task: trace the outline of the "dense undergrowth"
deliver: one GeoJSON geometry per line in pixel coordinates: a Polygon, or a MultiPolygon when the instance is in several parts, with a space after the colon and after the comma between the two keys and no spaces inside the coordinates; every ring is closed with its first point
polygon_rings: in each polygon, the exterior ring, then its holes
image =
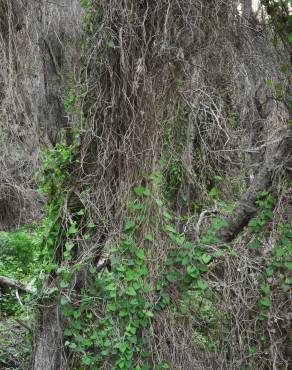
{"type": "MultiPolygon", "coordinates": [[[[6,369],[25,368],[29,368],[29,364],[31,352],[32,334],[30,324],[33,317],[33,307],[31,306],[32,300],[30,295],[26,294],[15,293],[15,289],[11,288],[1,288],[0,305],[0,341],[1,345],[0,358],[1,368],[6,369]]],[[[39,277],[39,272],[41,249],[41,240],[35,227],[30,226],[13,232],[0,232],[0,275],[10,278],[15,279],[33,286],[39,277]]]]}

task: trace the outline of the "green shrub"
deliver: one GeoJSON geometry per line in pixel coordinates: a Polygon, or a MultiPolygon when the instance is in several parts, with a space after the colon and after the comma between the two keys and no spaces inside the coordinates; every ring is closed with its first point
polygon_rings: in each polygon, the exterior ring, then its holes
{"type": "Polygon", "coordinates": [[[13,232],[0,232],[0,273],[3,273],[3,275],[15,275],[16,271],[15,268],[24,272],[22,273],[29,273],[30,270],[39,249],[39,245],[37,237],[33,235],[30,235],[27,231],[21,230],[13,232]]]}
{"type": "MultiPolygon", "coordinates": [[[[32,280],[37,269],[37,261],[40,250],[38,237],[34,233],[21,229],[13,232],[0,232],[0,275],[13,279],[19,280],[23,282],[28,282],[32,280]]],[[[15,296],[15,292],[14,289],[5,288],[1,287],[0,294],[0,311],[3,316],[9,316],[17,314],[21,311],[21,307],[15,296]]]]}

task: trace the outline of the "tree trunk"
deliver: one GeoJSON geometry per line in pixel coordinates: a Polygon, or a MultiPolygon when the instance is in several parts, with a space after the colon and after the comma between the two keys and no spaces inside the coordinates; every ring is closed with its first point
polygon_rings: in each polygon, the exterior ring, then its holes
{"type": "Polygon", "coordinates": [[[243,15],[247,20],[251,20],[253,17],[253,11],[252,4],[252,0],[243,0],[243,15]]]}
{"type": "Polygon", "coordinates": [[[62,316],[57,304],[53,301],[45,302],[39,307],[40,312],[38,319],[39,326],[36,331],[34,339],[35,347],[34,346],[32,370],[64,370],[68,369],[65,358],[63,340],[63,331],[62,316]]]}

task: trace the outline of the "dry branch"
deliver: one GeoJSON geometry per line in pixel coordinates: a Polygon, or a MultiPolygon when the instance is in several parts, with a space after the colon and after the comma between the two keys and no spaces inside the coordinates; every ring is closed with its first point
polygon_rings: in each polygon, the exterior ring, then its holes
{"type": "Polygon", "coordinates": [[[28,285],[24,284],[19,281],[15,280],[2,276],[0,276],[0,286],[4,287],[13,288],[20,291],[30,293],[34,293],[35,291],[35,289],[28,285]]]}
{"type": "Polygon", "coordinates": [[[206,216],[213,214],[215,214],[219,211],[216,209],[212,209],[210,210],[205,210],[200,214],[199,219],[196,225],[195,230],[195,237],[196,241],[199,241],[200,237],[200,230],[203,222],[206,216]]]}
{"type": "Polygon", "coordinates": [[[272,184],[275,172],[279,167],[285,163],[285,160],[292,151],[292,130],[290,127],[286,136],[284,136],[280,143],[266,160],[262,168],[255,177],[253,182],[248,190],[237,203],[233,211],[226,219],[229,226],[220,229],[217,234],[218,238],[225,242],[231,242],[243,229],[256,212],[257,208],[256,202],[259,198],[261,192],[268,191],[272,184]]]}

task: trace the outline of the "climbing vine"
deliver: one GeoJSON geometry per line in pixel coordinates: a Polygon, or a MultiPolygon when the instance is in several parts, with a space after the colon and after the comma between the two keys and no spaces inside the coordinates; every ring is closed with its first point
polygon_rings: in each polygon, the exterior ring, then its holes
{"type": "MultiPolygon", "coordinates": [[[[114,369],[132,369],[138,370],[171,368],[167,363],[153,363],[148,342],[155,334],[152,329],[152,324],[159,312],[173,305],[172,293],[176,288],[181,296],[188,296],[192,290],[197,300],[204,301],[204,306],[197,308],[205,313],[209,310],[215,318],[214,307],[209,307],[206,298],[212,296],[208,282],[205,277],[209,270],[209,265],[223,254],[219,251],[212,252],[206,247],[220,244],[220,240],[216,237],[216,230],[226,226],[226,222],[220,218],[215,220],[209,227],[200,240],[189,239],[178,229],[175,215],[168,205],[183,181],[183,170],[179,159],[186,134],[187,113],[183,112],[181,120],[184,126],[180,144],[175,150],[177,156],[172,156],[168,167],[161,160],[162,170],[158,173],[149,175],[147,185],[138,185],[133,188],[132,196],[128,210],[129,217],[125,220],[122,232],[104,251],[106,263],[100,266],[93,262],[93,257],[89,255],[82,263],[76,259],[78,243],[88,240],[96,225],[90,221],[86,210],[81,207],[71,209],[72,216],[65,225],[61,224],[63,207],[70,191],[70,179],[72,168],[77,163],[80,140],[80,131],[76,128],[72,130],[73,142],[69,144],[64,138],[51,150],[46,154],[42,178],[43,182],[42,191],[48,196],[48,216],[46,222],[45,248],[48,256],[44,264],[46,271],[55,275],[57,287],[51,288],[47,294],[58,299],[65,319],[64,330],[65,346],[80,358],[81,364],[77,361],[76,369],[93,369],[107,367],[114,369]],[[159,247],[159,242],[152,230],[154,225],[161,240],[166,240],[168,247],[165,260],[157,262],[150,254],[159,247]],[[88,273],[86,284],[79,289],[74,289],[72,281],[83,269],[88,273]],[[52,262],[52,258],[61,239],[62,255],[61,260],[52,262]],[[154,280],[151,274],[152,263],[159,263],[159,275],[154,280]],[[158,198],[156,189],[161,185],[154,182],[161,178],[165,188],[159,193],[164,195],[163,199],[158,198]]],[[[285,277],[281,283],[284,292],[290,289],[291,279],[286,272],[291,270],[291,263],[289,259],[291,252],[291,232],[286,224],[281,226],[282,237],[273,251],[273,258],[260,278],[262,295],[258,302],[257,314],[261,320],[265,317],[272,304],[270,297],[273,290],[269,280],[275,272],[285,271],[285,277]]],[[[251,220],[248,227],[253,231],[254,239],[248,246],[253,253],[258,253],[263,241],[264,226],[272,219],[274,202],[268,193],[260,194],[257,203],[261,210],[258,217],[251,220]]],[[[81,5],[85,11],[84,20],[88,34],[92,35],[95,31],[92,20],[99,16],[98,10],[93,8],[91,2],[82,0],[81,5]]],[[[74,89],[70,89],[65,100],[66,112],[71,112],[79,98],[74,93],[74,89]]],[[[171,126],[164,148],[164,155],[175,136],[171,126]]],[[[212,200],[219,195],[215,187],[208,193],[212,200]]],[[[290,28],[284,35],[290,43],[290,28]]],[[[215,346],[214,341],[210,341],[209,346],[210,351],[215,346]]],[[[107,47],[114,48],[113,41],[109,41],[107,47]]],[[[206,342],[206,333],[200,333],[206,342]]],[[[285,24],[289,26],[289,15],[285,24]]],[[[105,246],[96,245],[97,249],[105,246]]]]}

